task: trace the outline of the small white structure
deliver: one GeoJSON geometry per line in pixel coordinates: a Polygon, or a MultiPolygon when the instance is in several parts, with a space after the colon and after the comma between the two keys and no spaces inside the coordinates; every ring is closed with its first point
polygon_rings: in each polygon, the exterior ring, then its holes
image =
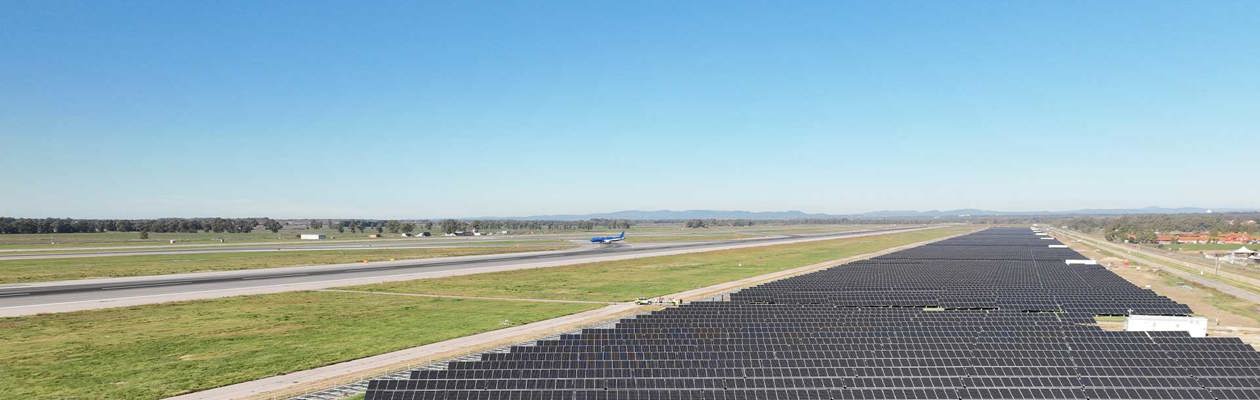
{"type": "Polygon", "coordinates": [[[1059,244],[1056,245],[1054,244],[1050,245],[1048,245],[1048,248],[1068,248],[1068,246],[1067,245],[1059,244]]]}
{"type": "Polygon", "coordinates": [[[1038,232],[1034,234],[1038,236],[1049,236],[1049,234],[1047,233],[1042,232],[1038,232]]]}
{"type": "Polygon", "coordinates": [[[1042,237],[1039,239],[1044,240],[1054,240],[1054,238],[1050,237],[1042,237]]]}
{"type": "Polygon", "coordinates": [[[1098,265],[1097,261],[1090,259],[1069,259],[1065,261],[1066,265],[1098,265]]]}
{"type": "Polygon", "coordinates": [[[301,240],[323,240],[327,237],[323,234],[301,234],[300,237],[301,240]]]}
{"type": "Polygon", "coordinates": [[[1250,249],[1244,246],[1229,253],[1235,258],[1242,259],[1246,259],[1255,256],[1260,253],[1256,251],[1250,249]]]}
{"type": "Polygon", "coordinates": [[[1207,324],[1207,318],[1201,317],[1167,316],[1145,315],[1130,315],[1127,319],[1125,331],[1182,331],[1186,332],[1193,337],[1202,337],[1206,336],[1207,324]]]}
{"type": "Polygon", "coordinates": [[[400,237],[407,238],[413,237],[414,236],[410,233],[402,233],[401,232],[400,237]]]}

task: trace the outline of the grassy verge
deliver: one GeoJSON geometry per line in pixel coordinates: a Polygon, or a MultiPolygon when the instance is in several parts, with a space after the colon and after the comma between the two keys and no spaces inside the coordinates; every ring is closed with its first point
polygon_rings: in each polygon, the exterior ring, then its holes
{"type": "Polygon", "coordinates": [[[1155,248],[1173,251],[1231,251],[1246,246],[1253,249],[1258,246],[1253,244],[1249,245],[1243,244],[1223,244],[1219,243],[1203,244],[1195,244],[1171,244],[1167,245],[1151,246],[1155,248]]]}
{"type": "Polygon", "coordinates": [[[385,261],[393,259],[418,259],[438,257],[565,249],[572,245],[553,242],[545,243],[466,247],[398,249],[333,250],[268,252],[120,256],[18,260],[0,260],[0,283],[17,283],[90,278],[139,276],[181,273],[269,268],[291,266],[348,263],[364,261],[385,261]]]}
{"type": "Polygon", "coordinates": [[[594,263],[529,270],[522,270],[361,286],[352,288],[358,290],[430,294],[602,301],[625,301],[640,297],[652,297],[797,267],[965,232],[972,228],[950,227],[913,232],[782,245],[594,263]]]}
{"type": "Polygon", "coordinates": [[[0,390],[6,398],[71,398],[152,399],[325,365],[596,308],[601,305],[445,299],[332,292],[299,292],[117,309],[0,319],[0,390]]]}
{"type": "Polygon", "coordinates": [[[1163,271],[1156,271],[1164,283],[1170,286],[1188,286],[1198,290],[1202,299],[1213,307],[1235,315],[1244,317],[1260,323],[1260,305],[1219,291],[1213,288],[1194,282],[1186,280],[1163,271]]]}

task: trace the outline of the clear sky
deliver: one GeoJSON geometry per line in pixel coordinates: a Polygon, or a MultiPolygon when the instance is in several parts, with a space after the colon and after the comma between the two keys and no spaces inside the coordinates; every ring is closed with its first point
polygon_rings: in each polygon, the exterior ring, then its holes
{"type": "Polygon", "coordinates": [[[1260,207],[1260,9],[1255,2],[1105,1],[732,2],[728,1],[424,2],[222,1],[3,1],[0,8],[0,215],[92,217],[231,216],[392,218],[577,213],[631,209],[746,209],[843,213],[887,209],[976,208],[1022,210],[1163,206],[1260,207]]]}

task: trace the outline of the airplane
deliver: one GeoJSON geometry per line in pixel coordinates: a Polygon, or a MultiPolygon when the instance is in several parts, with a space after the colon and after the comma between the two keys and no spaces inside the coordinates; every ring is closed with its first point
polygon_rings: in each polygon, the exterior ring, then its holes
{"type": "Polygon", "coordinates": [[[599,236],[591,238],[590,241],[592,243],[596,243],[607,244],[615,242],[625,240],[625,232],[623,231],[617,236],[599,236]]]}

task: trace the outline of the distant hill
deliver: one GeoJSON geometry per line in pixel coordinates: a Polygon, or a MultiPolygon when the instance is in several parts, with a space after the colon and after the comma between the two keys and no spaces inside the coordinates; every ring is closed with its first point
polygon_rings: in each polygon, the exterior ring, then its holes
{"type": "Polygon", "coordinates": [[[841,218],[864,219],[899,218],[944,218],[1002,216],[1059,216],[1082,215],[1124,215],[1147,214],[1187,214],[1217,212],[1232,212],[1255,211],[1254,209],[1212,209],[1193,207],[1170,208],[1156,207],[1146,207],[1133,209],[1087,209],[1056,211],[1001,211],[977,209],[931,210],[924,211],[912,210],[883,210],[852,214],[840,214],[808,213],[794,210],[788,211],[770,211],[760,212],[737,210],[629,210],[603,213],[542,215],[500,218],[494,219],[555,220],[563,221],[597,219],[656,220],[713,219],[789,220],[798,219],[820,219],[841,218]]]}
{"type": "Polygon", "coordinates": [[[931,218],[950,217],[983,216],[1056,216],[1079,215],[1125,215],[1148,214],[1188,214],[1216,212],[1228,212],[1253,211],[1242,209],[1212,209],[1192,207],[1171,208],[1155,207],[1147,207],[1132,209],[1086,209],[1055,211],[1001,211],[977,209],[965,209],[918,211],[896,210],[866,212],[847,216],[852,217],[883,218],[888,217],[927,217],[931,218]]]}

